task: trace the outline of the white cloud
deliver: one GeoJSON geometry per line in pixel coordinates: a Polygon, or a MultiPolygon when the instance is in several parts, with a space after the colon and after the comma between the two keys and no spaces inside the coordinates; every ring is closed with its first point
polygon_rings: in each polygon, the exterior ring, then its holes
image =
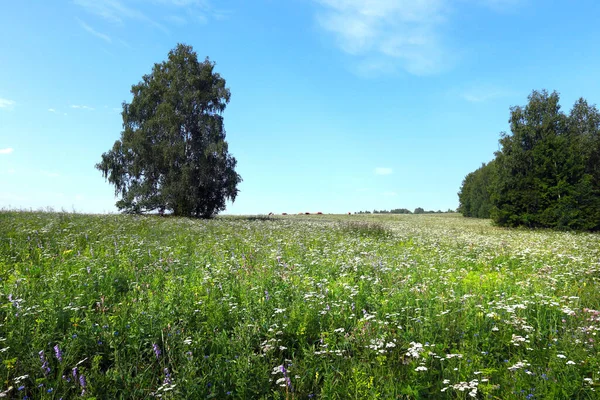
{"type": "Polygon", "coordinates": [[[392,174],[393,171],[392,168],[380,167],[374,169],[374,171],[376,175],[387,175],[392,174]]]}
{"type": "Polygon", "coordinates": [[[497,12],[502,12],[513,8],[523,0],[313,0],[319,7],[316,16],[317,22],[322,29],[331,33],[342,51],[358,59],[355,69],[360,75],[370,75],[380,73],[390,73],[400,69],[415,75],[426,75],[435,74],[452,67],[463,51],[450,47],[451,39],[446,27],[453,17],[461,14],[455,10],[460,6],[467,7],[481,6],[497,12]]]}
{"type": "Polygon", "coordinates": [[[12,148],[2,148],[4,149],[0,149],[0,154],[9,154],[13,153],[14,149],[12,148]]]}
{"type": "Polygon", "coordinates": [[[412,74],[425,75],[439,72],[450,58],[441,42],[440,26],[444,23],[447,8],[445,0],[314,0],[322,6],[322,11],[318,13],[317,20],[320,26],[333,34],[339,47],[348,54],[362,57],[360,69],[385,71],[395,70],[398,66],[412,74]]]}
{"type": "Polygon", "coordinates": [[[460,93],[460,97],[468,102],[477,103],[483,102],[495,99],[497,98],[509,96],[513,94],[511,90],[503,87],[487,84],[475,84],[468,88],[464,90],[460,93]]]}
{"type": "Polygon", "coordinates": [[[107,35],[99,32],[94,29],[90,26],[84,22],[77,18],[77,20],[80,26],[89,33],[109,43],[112,43],[112,39],[107,35]]]}
{"type": "Polygon", "coordinates": [[[121,2],[116,0],[74,0],[75,4],[80,6],[90,13],[104,18],[113,22],[122,23],[124,19],[130,18],[137,19],[146,19],[147,17],[139,11],[125,5],[121,2]]]}
{"type": "Polygon", "coordinates": [[[0,108],[12,109],[12,108],[16,103],[15,101],[7,99],[1,98],[0,99],[0,108]]]}
{"type": "Polygon", "coordinates": [[[183,25],[189,22],[203,23],[207,23],[209,19],[220,20],[226,19],[230,14],[230,12],[226,10],[215,8],[212,0],[153,0],[154,3],[159,4],[168,8],[184,11],[189,18],[181,18],[183,17],[173,15],[166,17],[166,20],[177,25],[183,25]]]}
{"type": "Polygon", "coordinates": [[[91,111],[95,109],[94,108],[84,105],[71,105],[71,108],[76,109],[80,109],[87,110],[91,111]]]}
{"type": "Polygon", "coordinates": [[[72,0],[75,4],[81,7],[89,13],[97,16],[116,24],[124,24],[128,20],[144,22],[157,28],[168,34],[169,30],[162,24],[157,22],[139,9],[138,5],[143,4],[147,7],[149,2],[160,8],[156,14],[165,16],[164,19],[167,23],[181,26],[190,23],[206,23],[208,19],[221,20],[226,19],[230,13],[226,10],[218,9],[214,7],[211,0],[153,0],[145,2],[133,0],[72,0]],[[182,12],[185,12],[185,17],[178,15],[182,12]]]}
{"type": "Polygon", "coordinates": [[[101,17],[113,23],[122,24],[128,19],[141,21],[149,24],[167,33],[169,32],[164,26],[156,22],[145,14],[138,10],[125,4],[125,1],[113,0],[74,0],[75,4],[83,8],[90,13],[101,17]]]}
{"type": "Polygon", "coordinates": [[[48,111],[54,113],[56,112],[56,110],[52,108],[49,108],[48,111]]]}

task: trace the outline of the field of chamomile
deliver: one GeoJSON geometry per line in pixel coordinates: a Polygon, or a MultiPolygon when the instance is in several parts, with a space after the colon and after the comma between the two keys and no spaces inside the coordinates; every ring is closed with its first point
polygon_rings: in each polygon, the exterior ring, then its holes
{"type": "Polygon", "coordinates": [[[600,390],[600,235],[594,234],[493,228],[489,220],[466,219],[456,214],[412,215],[321,215],[274,217],[219,217],[209,221],[163,217],[2,211],[0,215],[0,397],[19,399],[146,399],[154,397],[170,399],[596,399],[600,390]]]}

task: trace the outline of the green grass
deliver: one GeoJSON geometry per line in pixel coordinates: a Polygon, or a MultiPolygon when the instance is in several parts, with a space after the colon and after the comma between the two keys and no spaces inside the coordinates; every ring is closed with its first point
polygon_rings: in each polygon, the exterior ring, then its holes
{"type": "Polygon", "coordinates": [[[0,392],[10,398],[51,399],[85,398],[112,399],[182,398],[249,399],[396,399],[400,398],[595,399],[600,370],[597,340],[600,329],[600,263],[599,235],[499,229],[484,220],[465,219],[456,215],[303,216],[256,218],[222,217],[211,221],[118,215],[92,216],[57,213],[0,212],[0,392]],[[62,361],[55,356],[55,345],[62,351],[62,361]]]}

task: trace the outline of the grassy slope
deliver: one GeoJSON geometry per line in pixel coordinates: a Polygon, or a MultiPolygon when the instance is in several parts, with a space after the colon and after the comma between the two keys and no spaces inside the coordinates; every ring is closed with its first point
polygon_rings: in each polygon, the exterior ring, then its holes
{"type": "Polygon", "coordinates": [[[268,220],[228,217],[207,221],[168,218],[1,212],[0,223],[0,390],[15,398],[147,398],[152,394],[168,398],[433,398],[523,398],[597,398],[594,388],[600,376],[596,333],[600,328],[598,281],[600,277],[600,239],[598,235],[498,229],[481,220],[470,220],[454,215],[293,216],[268,220]],[[62,362],[55,356],[55,345],[60,347],[62,362]]]}

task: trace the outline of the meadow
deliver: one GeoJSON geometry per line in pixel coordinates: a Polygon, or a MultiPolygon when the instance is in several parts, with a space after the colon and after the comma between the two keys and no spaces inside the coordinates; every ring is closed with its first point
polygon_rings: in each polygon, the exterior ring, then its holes
{"type": "Polygon", "coordinates": [[[489,220],[467,219],[455,214],[343,216],[227,217],[205,220],[117,215],[96,216],[75,214],[2,211],[0,215],[0,397],[20,399],[146,399],[154,397],[168,399],[599,399],[600,363],[597,340],[600,329],[600,235],[594,234],[493,228],[489,220]]]}

